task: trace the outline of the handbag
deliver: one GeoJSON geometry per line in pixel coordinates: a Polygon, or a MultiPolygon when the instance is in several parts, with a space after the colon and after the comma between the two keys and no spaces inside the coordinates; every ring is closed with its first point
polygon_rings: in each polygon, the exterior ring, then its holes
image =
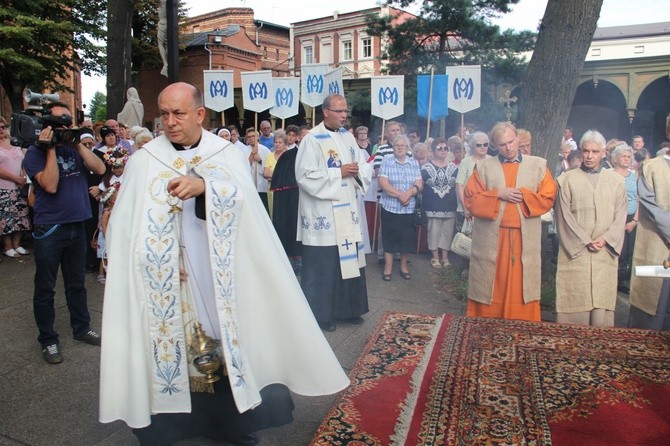
{"type": "Polygon", "coordinates": [[[415,196],[416,202],[415,207],[413,215],[413,222],[414,226],[424,226],[428,224],[428,218],[426,213],[423,207],[422,202],[421,194],[420,193],[415,196]]]}
{"type": "Polygon", "coordinates": [[[467,259],[470,259],[471,250],[472,242],[471,236],[472,230],[472,225],[471,220],[466,219],[463,224],[460,232],[456,233],[452,241],[451,247],[451,251],[458,255],[467,259]]]}

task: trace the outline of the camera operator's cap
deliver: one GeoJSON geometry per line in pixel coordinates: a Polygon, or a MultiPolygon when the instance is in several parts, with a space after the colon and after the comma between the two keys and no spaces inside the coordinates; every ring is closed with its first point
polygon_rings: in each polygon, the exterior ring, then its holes
{"type": "Polygon", "coordinates": [[[100,128],[100,134],[102,138],[105,138],[106,136],[111,134],[115,134],[115,130],[108,126],[104,126],[100,128]]]}

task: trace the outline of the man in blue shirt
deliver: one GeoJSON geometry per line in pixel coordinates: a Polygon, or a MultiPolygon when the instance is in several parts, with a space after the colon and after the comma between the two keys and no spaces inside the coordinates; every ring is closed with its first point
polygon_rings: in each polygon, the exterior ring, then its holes
{"type": "Polygon", "coordinates": [[[51,125],[45,125],[40,134],[37,144],[29,147],[24,160],[25,169],[34,184],[35,195],[34,216],[34,234],[35,271],[33,305],[35,319],[39,330],[38,340],[41,345],[44,358],[49,364],[61,363],[63,359],[60,351],[58,334],[54,328],[55,315],[54,306],[55,285],[59,264],[62,270],[65,292],[74,339],[94,345],[100,345],[100,335],[90,328],[90,317],[87,306],[87,295],[85,285],[85,275],[87,240],[83,222],[91,217],[86,173],[90,171],[102,175],[105,171],[105,164],[90,150],[81,144],[78,137],[69,138],[61,132],[71,126],[72,118],[67,106],[61,103],[54,103],[49,105],[50,113],[45,116],[51,125]],[[54,133],[60,133],[60,138],[53,139],[54,133]]]}
{"type": "Polygon", "coordinates": [[[260,123],[259,130],[260,130],[259,143],[267,147],[270,151],[274,151],[274,137],[272,131],[272,127],[270,121],[265,120],[260,123]]]}

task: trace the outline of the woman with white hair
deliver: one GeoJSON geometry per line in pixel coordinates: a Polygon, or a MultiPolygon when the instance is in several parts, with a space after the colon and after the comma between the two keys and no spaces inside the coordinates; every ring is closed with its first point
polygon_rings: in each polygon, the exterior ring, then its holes
{"type": "Polygon", "coordinates": [[[624,237],[624,243],[619,258],[618,285],[619,291],[628,292],[631,271],[632,257],[635,242],[636,230],[638,219],[638,204],[637,181],[636,171],[630,169],[633,159],[633,149],[624,142],[620,142],[613,149],[610,156],[613,164],[613,170],[624,177],[627,197],[627,213],[624,237]]]}
{"type": "Polygon", "coordinates": [[[473,172],[476,164],[479,161],[488,158],[489,142],[488,134],[478,131],[471,134],[468,142],[472,155],[463,159],[459,165],[458,172],[456,179],[456,190],[458,199],[457,210],[457,225],[459,229],[465,219],[470,219],[472,214],[463,206],[464,200],[464,196],[463,192],[466,184],[473,172]]]}
{"type": "Polygon", "coordinates": [[[263,175],[266,180],[268,180],[268,209],[271,219],[273,215],[273,193],[271,183],[273,173],[279,159],[286,151],[288,147],[288,138],[284,130],[280,129],[275,131],[273,136],[274,146],[274,151],[267,154],[267,155],[264,161],[264,168],[263,175]]]}
{"type": "Polygon", "coordinates": [[[408,269],[408,255],[414,248],[416,244],[416,231],[413,224],[413,215],[416,204],[416,197],[423,188],[423,182],[418,162],[408,156],[410,144],[409,139],[403,134],[397,136],[392,140],[393,154],[384,157],[381,164],[379,174],[379,185],[382,190],[381,201],[382,242],[384,250],[384,264],[383,281],[390,281],[393,267],[393,253],[400,253],[400,276],[406,280],[411,280],[411,275],[408,269]]]}
{"type": "Polygon", "coordinates": [[[140,149],[146,144],[154,138],[154,136],[149,130],[145,129],[134,137],[134,146],[136,150],[140,149]]]}

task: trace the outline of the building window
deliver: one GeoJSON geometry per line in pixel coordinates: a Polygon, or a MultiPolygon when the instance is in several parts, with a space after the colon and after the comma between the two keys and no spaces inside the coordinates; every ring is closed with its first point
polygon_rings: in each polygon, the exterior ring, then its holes
{"type": "Polygon", "coordinates": [[[372,38],[368,37],[362,39],[362,57],[365,58],[372,58],[372,38]]]}
{"type": "Polygon", "coordinates": [[[342,58],[341,60],[349,61],[353,59],[352,47],[352,43],[349,39],[348,41],[343,41],[342,44],[342,58]]]}
{"type": "Polygon", "coordinates": [[[313,58],[313,47],[310,45],[304,47],[304,63],[306,64],[310,64],[314,63],[313,58]]]}
{"type": "Polygon", "coordinates": [[[321,43],[320,52],[320,57],[318,63],[325,63],[329,64],[333,62],[333,53],[332,44],[331,42],[327,42],[325,43],[321,43]]]}

